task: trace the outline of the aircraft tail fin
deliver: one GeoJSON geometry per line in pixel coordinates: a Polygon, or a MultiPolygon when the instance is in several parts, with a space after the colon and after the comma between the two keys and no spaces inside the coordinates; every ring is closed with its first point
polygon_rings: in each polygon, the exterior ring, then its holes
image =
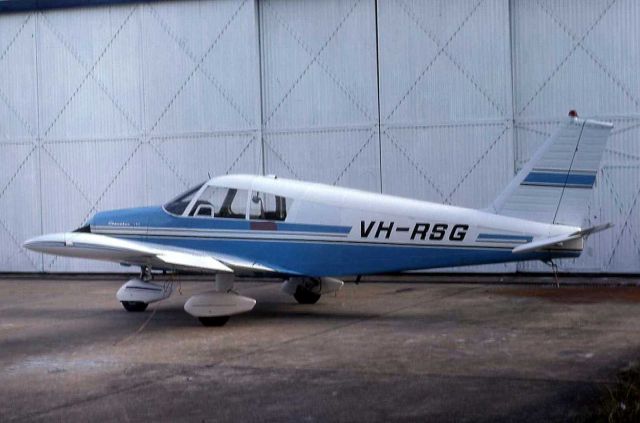
{"type": "Polygon", "coordinates": [[[547,223],[581,226],[607,140],[613,126],[610,123],[581,119],[572,111],[568,119],[542,146],[490,206],[489,211],[502,215],[529,219],[547,223]]]}

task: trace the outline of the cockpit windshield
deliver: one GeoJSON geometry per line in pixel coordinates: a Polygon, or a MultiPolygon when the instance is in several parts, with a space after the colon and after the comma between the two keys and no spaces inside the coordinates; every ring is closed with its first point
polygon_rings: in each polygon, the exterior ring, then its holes
{"type": "Polygon", "coordinates": [[[177,215],[182,215],[187,207],[191,201],[193,197],[204,184],[205,183],[201,183],[185,192],[167,203],[164,207],[167,212],[177,215]]]}

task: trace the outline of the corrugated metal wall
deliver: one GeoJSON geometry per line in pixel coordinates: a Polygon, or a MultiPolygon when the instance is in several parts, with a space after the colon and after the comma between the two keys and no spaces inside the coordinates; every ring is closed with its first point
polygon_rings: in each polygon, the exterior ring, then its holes
{"type": "MultiPolygon", "coordinates": [[[[581,258],[562,262],[562,268],[583,271],[640,272],[640,208],[637,203],[640,192],[640,79],[636,76],[640,65],[640,3],[632,0],[606,1],[580,1],[560,2],[548,1],[517,1],[512,4],[513,42],[515,148],[517,168],[521,167],[557,124],[558,120],[568,109],[575,108],[584,116],[594,116],[614,123],[615,127],[609,140],[597,182],[597,188],[589,206],[588,224],[614,222],[616,227],[595,235],[589,239],[587,247],[581,258]]],[[[545,266],[536,263],[518,265],[522,270],[545,270],[545,266]]]]}
{"type": "MultiPolygon", "coordinates": [[[[455,5],[450,2],[398,1],[379,3],[379,35],[381,145],[382,157],[381,166],[383,191],[409,197],[416,197],[442,203],[481,208],[489,204],[513,176],[513,162],[511,120],[511,75],[508,1],[489,0],[480,2],[461,2],[455,5]]],[[[472,270],[508,271],[516,269],[514,264],[476,267],[472,270]]]]}
{"type": "MultiPolygon", "coordinates": [[[[236,172],[269,173],[473,207],[487,206],[570,108],[616,123],[590,209],[589,223],[614,221],[616,228],[593,237],[582,259],[562,263],[562,269],[579,271],[640,272],[640,223],[637,199],[640,192],[640,81],[635,75],[640,63],[640,6],[632,0],[575,2],[500,0],[440,1],[326,0],[220,1],[148,3],[0,15],[0,271],[59,271],[120,270],[118,266],[45,257],[22,250],[19,243],[32,235],[75,228],[96,210],[159,203],[210,175],[236,172]]],[[[548,270],[536,264],[483,267],[483,271],[548,270]]]]}
{"type": "Polygon", "coordinates": [[[375,2],[371,1],[317,0],[278,0],[259,2],[263,100],[263,129],[265,153],[265,172],[283,176],[348,186],[375,191],[380,191],[377,95],[376,36],[375,2]]]}

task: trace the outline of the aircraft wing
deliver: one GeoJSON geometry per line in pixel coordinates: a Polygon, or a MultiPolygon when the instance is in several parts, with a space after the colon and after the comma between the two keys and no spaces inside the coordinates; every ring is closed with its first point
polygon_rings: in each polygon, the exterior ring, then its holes
{"type": "Polygon", "coordinates": [[[225,273],[233,272],[233,270],[218,260],[212,257],[185,252],[169,251],[162,251],[155,255],[155,257],[167,265],[176,269],[189,270],[193,269],[206,270],[225,273]]]}
{"type": "Polygon", "coordinates": [[[581,238],[585,238],[592,234],[609,228],[613,226],[610,222],[605,224],[595,226],[568,234],[559,235],[541,239],[517,246],[511,251],[514,253],[524,253],[544,249],[556,247],[561,247],[564,243],[581,238]]]}
{"type": "Polygon", "coordinates": [[[173,270],[202,271],[218,273],[231,273],[237,271],[247,271],[271,273],[290,273],[283,269],[275,269],[265,265],[238,257],[222,254],[212,254],[192,249],[171,247],[152,243],[124,239],[96,234],[80,232],[67,232],[40,236],[26,241],[23,246],[31,250],[55,255],[91,259],[151,267],[156,269],[173,270]]]}

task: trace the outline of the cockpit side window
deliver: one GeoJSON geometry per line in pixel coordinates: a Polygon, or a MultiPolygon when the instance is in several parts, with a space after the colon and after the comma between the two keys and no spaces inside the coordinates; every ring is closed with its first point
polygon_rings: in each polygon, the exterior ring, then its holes
{"type": "Polygon", "coordinates": [[[227,192],[227,188],[208,186],[196,200],[189,212],[189,216],[204,217],[214,217],[221,205],[227,192]]]}
{"type": "Polygon", "coordinates": [[[246,205],[248,193],[246,190],[240,190],[232,188],[209,186],[203,192],[200,196],[194,203],[189,213],[190,216],[199,217],[233,218],[244,219],[246,211],[246,205]]]}
{"type": "Polygon", "coordinates": [[[285,221],[287,214],[287,204],[291,205],[291,200],[281,196],[277,196],[273,194],[261,192],[253,192],[250,204],[250,219],[263,220],[285,221]]]}
{"type": "Polygon", "coordinates": [[[220,209],[216,215],[216,217],[229,218],[239,218],[244,219],[246,215],[246,210],[248,191],[230,188],[228,191],[220,209]]]}
{"type": "Polygon", "coordinates": [[[199,184],[180,195],[167,203],[164,207],[166,211],[172,214],[178,215],[182,215],[194,196],[202,186],[204,184],[199,184]]]}

